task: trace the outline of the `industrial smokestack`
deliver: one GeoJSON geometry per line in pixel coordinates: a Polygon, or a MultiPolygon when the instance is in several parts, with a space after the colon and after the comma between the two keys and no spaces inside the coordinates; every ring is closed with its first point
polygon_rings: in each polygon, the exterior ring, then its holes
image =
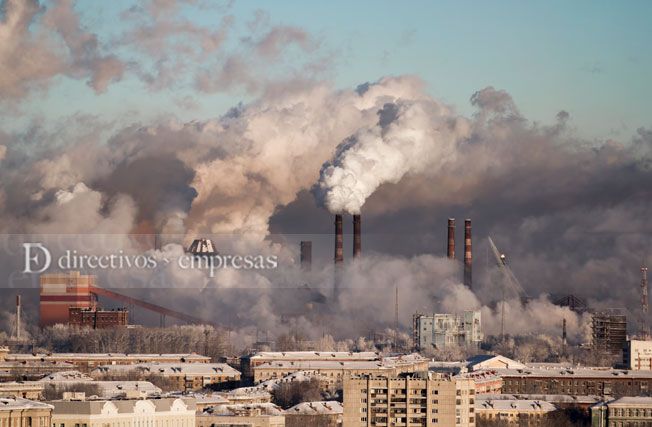
{"type": "Polygon", "coordinates": [[[447,254],[447,258],[455,260],[455,218],[448,218],[448,235],[447,254]]]}
{"type": "Polygon", "coordinates": [[[342,263],[344,259],[343,252],[343,229],[342,214],[336,214],[335,219],[335,245],[334,262],[337,264],[342,263]]]}
{"type": "Polygon", "coordinates": [[[301,268],[306,271],[310,271],[312,263],[312,241],[300,241],[300,258],[301,268]]]}
{"type": "Polygon", "coordinates": [[[361,253],[361,217],[358,213],[353,216],[353,258],[358,257],[361,253]]]}
{"type": "Polygon", "coordinates": [[[19,295],[16,295],[16,328],[15,335],[17,339],[21,339],[21,295],[17,294],[19,295]]]}
{"type": "Polygon", "coordinates": [[[471,224],[471,220],[466,218],[465,223],[464,250],[464,285],[471,289],[472,287],[472,247],[471,224]]]}

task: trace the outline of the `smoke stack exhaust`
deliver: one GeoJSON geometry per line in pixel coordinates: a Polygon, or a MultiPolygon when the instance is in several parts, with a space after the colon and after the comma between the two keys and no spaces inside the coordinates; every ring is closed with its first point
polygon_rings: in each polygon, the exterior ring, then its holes
{"type": "Polygon", "coordinates": [[[334,260],[335,264],[339,264],[343,262],[344,258],[343,253],[343,222],[341,214],[336,214],[335,219],[335,247],[334,260]]]}
{"type": "Polygon", "coordinates": [[[16,328],[15,335],[17,339],[21,339],[21,295],[17,294],[19,295],[16,295],[16,328]]]}
{"type": "Polygon", "coordinates": [[[448,235],[447,254],[447,258],[455,260],[455,218],[448,218],[448,235]]]}
{"type": "Polygon", "coordinates": [[[358,214],[353,215],[353,256],[354,258],[358,257],[361,253],[361,216],[358,214]]]}
{"type": "Polygon", "coordinates": [[[300,241],[300,260],[301,268],[306,271],[310,271],[312,263],[312,241],[300,241]]]}
{"type": "Polygon", "coordinates": [[[465,223],[464,250],[464,285],[471,289],[472,289],[472,245],[471,224],[471,220],[466,218],[465,223]]]}

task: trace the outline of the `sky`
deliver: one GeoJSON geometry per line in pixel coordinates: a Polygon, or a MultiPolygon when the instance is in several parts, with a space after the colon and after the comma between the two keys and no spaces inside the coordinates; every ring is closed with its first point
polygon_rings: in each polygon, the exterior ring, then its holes
{"type": "MultiPolygon", "coordinates": [[[[238,102],[250,100],[256,93],[236,85],[207,93],[197,92],[186,77],[195,70],[204,67],[218,67],[224,51],[243,52],[243,40],[252,35],[250,23],[263,14],[271,26],[291,26],[306,32],[315,42],[308,55],[320,66],[320,73],[309,72],[309,77],[329,80],[336,88],[350,88],[386,75],[414,74],[425,80],[430,93],[464,113],[472,111],[469,98],[477,90],[490,85],[508,91],[517,101],[522,111],[533,120],[549,124],[560,110],[568,111],[579,134],[590,139],[626,138],[634,134],[636,129],[650,124],[652,87],[648,79],[652,72],[652,58],[647,45],[652,36],[649,19],[652,14],[652,4],[646,1],[612,2],[607,1],[487,2],[447,1],[414,1],[408,7],[392,1],[326,2],[282,1],[271,2],[239,1],[217,6],[218,2],[181,2],[171,13],[198,27],[214,30],[221,28],[225,16],[232,20],[222,48],[198,57],[178,56],[187,66],[166,88],[151,89],[132,70],[127,72],[104,93],[97,94],[79,79],[68,76],[53,76],[46,93],[33,94],[21,104],[20,114],[5,116],[3,126],[13,128],[32,118],[54,121],[75,113],[86,113],[123,120],[169,115],[190,119],[216,117],[238,102]]],[[[96,34],[104,52],[122,55],[133,63],[149,63],[155,59],[133,43],[119,43],[120,38],[136,25],[137,20],[125,18],[125,12],[139,3],[124,0],[102,3],[81,0],[73,3],[84,29],[96,34]]],[[[284,68],[296,66],[293,72],[303,74],[299,64],[306,62],[304,51],[294,50],[282,58],[284,68]]],[[[168,60],[173,60],[176,53],[164,52],[168,60]]],[[[278,68],[272,61],[265,66],[278,68]]]]}
{"type": "MultiPolygon", "coordinates": [[[[169,268],[113,279],[122,284],[161,282],[181,288],[262,289],[267,297],[194,298],[198,292],[188,292],[185,308],[243,326],[267,328],[282,324],[283,311],[303,304],[273,291],[305,282],[297,268],[298,234],[314,240],[315,270],[310,282],[320,289],[332,287],[332,214],[345,213],[345,232],[351,231],[350,214],[362,213],[364,239],[362,260],[346,263],[347,295],[334,302],[344,330],[360,319],[360,325],[375,324],[381,311],[388,326],[393,324],[392,292],[400,281],[406,314],[418,303],[427,310],[477,308],[487,313],[489,331],[498,324],[490,309],[501,289],[491,262],[476,262],[473,292],[460,284],[460,263],[443,258],[447,217],[457,217],[460,238],[463,219],[472,217],[477,261],[481,261],[489,235],[506,254],[525,290],[539,303],[525,307],[515,298],[512,318],[536,317],[533,328],[556,334],[562,314],[545,296],[572,292],[600,308],[638,306],[641,263],[651,263],[652,192],[652,54],[650,50],[652,3],[595,1],[497,2],[437,1],[358,1],[354,2],[159,0],[136,1],[0,0],[0,248],[0,286],[21,286],[19,237],[66,235],[84,250],[86,238],[112,237],[108,249],[140,254],[144,246],[131,237],[156,233],[166,245],[144,249],[159,257],[179,255],[197,236],[233,237],[219,248],[226,253],[248,251],[278,255],[282,268],[270,273],[227,271],[214,278],[169,268]]],[[[172,306],[178,302],[163,288],[161,301],[172,306]]],[[[572,328],[581,336],[579,317],[572,328]]]]}

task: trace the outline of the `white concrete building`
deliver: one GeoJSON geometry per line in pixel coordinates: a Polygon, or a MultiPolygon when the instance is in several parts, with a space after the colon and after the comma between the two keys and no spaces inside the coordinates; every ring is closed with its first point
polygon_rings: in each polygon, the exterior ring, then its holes
{"type": "Polygon", "coordinates": [[[93,400],[59,401],[48,402],[55,407],[52,414],[52,425],[59,427],[91,427],[95,426],[114,427],[195,427],[196,415],[196,408],[193,399],[169,398],[141,400],[93,400]]]}
{"type": "Polygon", "coordinates": [[[626,344],[623,355],[623,362],[627,369],[634,370],[652,370],[652,340],[629,340],[626,344]]]}
{"type": "Polygon", "coordinates": [[[442,349],[461,346],[478,348],[483,339],[483,337],[480,311],[466,311],[460,314],[449,314],[415,315],[413,327],[415,345],[419,350],[436,349],[442,349]]]}

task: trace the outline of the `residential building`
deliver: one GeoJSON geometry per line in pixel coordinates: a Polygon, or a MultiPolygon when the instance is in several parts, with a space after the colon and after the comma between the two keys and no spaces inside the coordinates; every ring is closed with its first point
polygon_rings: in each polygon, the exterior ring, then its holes
{"type": "Polygon", "coordinates": [[[400,425],[408,427],[455,426],[466,427],[475,425],[475,388],[472,380],[452,377],[442,374],[427,372],[399,376],[358,376],[344,378],[343,399],[344,410],[343,427],[350,427],[400,425]]]}
{"type": "Polygon", "coordinates": [[[48,404],[31,400],[20,398],[0,398],[0,426],[7,427],[17,426],[20,427],[24,426],[31,427],[50,427],[52,424],[52,412],[53,406],[48,404]]]}
{"type": "Polygon", "coordinates": [[[483,339],[480,311],[467,311],[457,314],[434,314],[430,315],[416,314],[413,319],[413,329],[414,343],[416,348],[421,351],[436,349],[442,349],[454,347],[467,347],[478,348],[483,339]]]}
{"type": "Polygon", "coordinates": [[[380,360],[380,356],[374,352],[331,352],[309,351],[296,351],[292,352],[260,352],[240,358],[242,376],[248,380],[252,380],[254,375],[253,370],[255,367],[263,364],[277,362],[297,362],[320,361],[350,362],[357,361],[375,361],[380,360]]]}
{"type": "Polygon", "coordinates": [[[268,403],[266,404],[226,405],[222,405],[206,408],[202,411],[197,413],[196,423],[196,427],[227,427],[236,426],[259,427],[285,427],[285,417],[282,409],[274,404],[268,403]]]}
{"type": "Polygon", "coordinates": [[[93,376],[99,379],[106,376],[112,376],[137,372],[144,380],[149,376],[159,376],[173,380],[177,386],[179,390],[197,390],[207,386],[222,384],[222,385],[233,384],[240,381],[240,372],[223,363],[179,363],[173,364],[167,363],[145,363],[134,365],[107,365],[99,367],[92,372],[93,376]]]}
{"type": "Polygon", "coordinates": [[[51,425],[59,427],[109,426],[130,427],[195,427],[196,417],[196,409],[193,399],[169,398],[161,398],[157,399],[109,400],[65,400],[49,402],[54,406],[51,425]]]}
{"type": "Polygon", "coordinates": [[[591,408],[592,427],[648,427],[652,426],[652,397],[621,397],[621,398],[597,404],[591,408]]]}
{"type": "Polygon", "coordinates": [[[73,366],[73,368],[84,372],[88,372],[99,366],[106,365],[129,365],[145,363],[208,363],[211,361],[210,357],[191,353],[169,354],[140,354],[136,353],[132,354],[120,353],[50,353],[46,354],[8,354],[5,359],[9,362],[16,362],[20,363],[29,362],[37,362],[57,364],[58,363],[65,363],[73,366]]]}
{"type": "Polygon", "coordinates": [[[7,398],[7,397],[14,398],[20,398],[38,400],[41,396],[44,388],[43,384],[36,382],[0,382],[0,397],[7,398]]]}
{"type": "Polygon", "coordinates": [[[624,365],[627,369],[636,370],[652,370],[652,340],[627,340],[623,354],[624,365]]]}
{"type": "Polygon", "coordinates": [[[322,401],[318,402],[304,402],[285,410],[285,423],[286,427],[303,427],[307,426],[330,427],[337,427],[342,425],[343,413],[343,407],[342,403],[335,401],[322,401]]]}
{"type": "Polygon", "coordinates": [[[482,398],[477,398],[475,402],[475,412],[478,420],[499,421],[507,425],[530,426],[534,426],[545,425],[547,415],[558,409],[552,403],[536,400],[502,399],[497,400],[482,398]]]}
{"type": "Polygon", "coordinates": [[[416,354],[399,357],[390,357],[372,361],[334,361],[330,360],[302,361],[284,361],[270,362],[258,365],[253,368],[253,379],[256,384],[267,381],[279,379],[291,374],[300,372],[319,377],[322,384],[322,388],[326,390],[334,390],[341,388],[344,377],[354,375],[381,375],[396,376],[402,373],[428,371],[428,359],[416,354]]]}

